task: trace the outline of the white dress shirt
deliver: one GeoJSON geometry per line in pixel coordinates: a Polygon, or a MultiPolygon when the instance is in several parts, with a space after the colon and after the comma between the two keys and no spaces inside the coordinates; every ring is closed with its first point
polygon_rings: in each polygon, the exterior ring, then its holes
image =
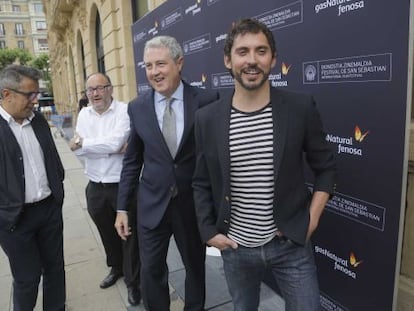
{"type": "Polygon", "coordinates": [[[92,106],[85,107],[79,113],[76,127],[76,131],[83,140],[81,148],[76,150],[74,154],[85,157],[85,173],[90,180],[94,182],[111,183],[118,183],[120,179],[120,175],[122,167],[123,153],[119,152],[123,146],[127,141],[130,130],[130,122],[127,110],[127,104],[113,99],[113,100],[108,110],[101,114],[97,113],[92,106]]]}
{"type": "Polygon", "coordinates": [[[17,123],[11,115],[4,110],[2,106],[0,106],[0,116],[7,121],[20,147],[22,153],[24,169],[25,189],[25,203],[31,203],[39,201],[48,197],[51,193],[48,183],[47,175],[44,160],[44,155],[33,129],[31,125],[31,121],[34,117],[33,112],[30,117],[24,120],[22,124],[17,123]]]}
{"type": "MultiPolygon", "coordinates": [[[[171,103],[171,107],[175,113],[176,119],[177,149],[178,149],[183,134],[184,128],[184,110],[183,95],[184,87],[181,81],[178,87],[171,97],[171,98],[175,100],[171,103]]],[[[164,112],[166,108],[167,100],[166,102],[166,97],[155,91],[154,96],[154,101],[155,109],[159,126],[162,131],[162,129],[164,112]]]]}

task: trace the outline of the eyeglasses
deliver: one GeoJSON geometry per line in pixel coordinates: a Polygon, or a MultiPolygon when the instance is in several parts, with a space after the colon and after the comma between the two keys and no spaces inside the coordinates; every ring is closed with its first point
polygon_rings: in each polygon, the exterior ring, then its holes
{"type": "Polygon", "coordinates": [[[33,101],[36,99],[37,101],[41,96],[41,92],[25,92],[14,89],[9,88],[9,90],[14,92],[25,96],[28,100],[33,101]]]}
{"type": "Polygon", "coordinates": [[[90,87],[85,90],[86,94],[90,95],[94,93],[95,91],[99,91],[97,92],[101,93],[109,87],[111,87],[111,86],[109,83],[108,85],[100,86],[98,86],[94,88],[90,87]]]}

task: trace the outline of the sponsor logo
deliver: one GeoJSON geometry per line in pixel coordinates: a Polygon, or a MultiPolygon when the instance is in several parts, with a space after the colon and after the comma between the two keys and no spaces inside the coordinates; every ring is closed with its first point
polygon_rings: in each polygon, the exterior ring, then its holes
{"type": "Polygon", "coordinates": [[[288,73],[291,67],[291,65],[285,64],[283,61],[281,67],[281,72],[283,76],[286,76],[288,73]]]}
{"type": "Polygon", "coordinates": [[[343,16],[342,15],[356,10],[363,9],[365,5],[364,1],[356,0],[325,0],[325,1],[318,3],[314,6],[315,13],[318,14],[327,9],[338,7],[337,15],[339,16],[343,16]]]}
{"type": "Polygon", "coordinates": [[[207,79],[207,76],[204,74],[201,75],[201,80],[197,81],[194,81],[190,82],[190,85],[202,88],[206,88],[205,84],[207,79]]]}
{"type": "Polygon", "coordinates": [[[327,134],[326,139],[329,142],[337,144],[337,154],[347,154],[355,156],[363,156],[363,150],[358,146],[354,145],[354,141],[360,143],[366,138],[369,133],[369,131],[362,132],[359,126],[356,124],[354,131],[354,136],[344,137],[339,136],[330,134],[327,134]]]}
{"type": "Polygon", "coordinates": [[[211,48],[211,35],[210,33],[206,33],[196,37],[184,42],[183,45],[184,54],[186,55],[199,52],[211,48]]]}
{"type": "Polygon", "coordinates": [[[191,14],[193,16],[201,12],[201,0],[197,0],[196,3],[190,6],[185,9],[185,15],[191,14]]]}
{"type": "Polygon", "coordinates": [[[304,84],[333,83],[365,82],[370,81],[391,81],[392,77],[392,53],[385,53],[383,54],[361,55],[333,59],[317,60],[303,63],[303,80],[304,84]]]}
{"type": "Polygon", "coordinates": [[[361,142],[363,141],[365,137],[369,134],[369,131],[367,131],[364,133],[361,132],[361,130],[357,124],[355,127],[354,136],[356,141],[361,142]]]}
{"type": "Polygon", "coordinates": [[[140,69],[145,69],[145,62],[143,61],[139,61],[141,62],[137,62],[137,68],[140,69]]]}
{"type": "Polygon", "coordinates": [[[322,309],[322,310],[339,311],[348,311],[348,309],[341,305],[340,304],[340,303],[336,301],[331,297],[330,298],[327,294],[320,291],[320,301],[322,309]]]}
{"type": "Polygon", "coordinates": [[[308,82],[313,83],[311,82],[316,82],[317,76],[317,69],[313,64],[309,64],[305,66],[304,73],[305,81],[308,82]]]}
{"type": "MultiPolygon", "coordinates": [[[[331,212],[361,224],[380,231],[384,231],[385,223],[386,209],[379,205],[337,192],[336,191],[332,198],[328,202],[326,206],[326,211],[331,212]]],[[[359,266],[359,260],[354,260],[351,255],[350,263],[353,265],[359,266]]]]}
{"type": "Polygon", "coordinates": [[[152,27],[152,28],[148,30],[148,34],[151,35],[156,36],[158,33],[158,23],[156,20],[154,23],[154,27],[152,27]]]}
{"type": "Polygon", "coordinates": [[[222,34],[220,35],[215,38],[216,43],[221,42],[219,41],[223,41],[227,38],[227,34],[222,34]]]}
{"type": "Polygon", "coordinates": [[[161,29],[164,30],[169,27],[177,23],[182,21],[183,17],[182,15],[181,7],[178,7],[178,8],[168,14],[161,19],[161,29]]]}
{"type": "Polygon", "coordinates": [[[357,267],[361,264],[362,264],[363,260],[357,260],[357,259],[354,253],[352,251],[350,254],[350,260],[349,258],[350,264],[351,266],[356,268],[357,267]]]}
{"type": "Polygon", "coordinates": [[[133,39],[134,43],[141,42],[139,41],[145,40],[147,34],[145,30],[142,31],[137,33],[133,36],[133,39]]]}
{"type": "Polygon", "coordinates": [[[288,85],[288,81],[284,78],[287,76],[292,65],[282,62],[281,66],[280,71],[279,73],[271,74],[269,76],[269,80],[272,86],[275,87],[287,87],[288,85]]]}
{"type": "Polygon", "coordinates": [[[325,257],[333,261],[333,270],[341,273],[353,279],[357,279],[357,275],[356,268],[362,264],[363,260],[357,260],[354,252],[350,252],[349,259],[345,259],[339,256],[327,249],[319,246],[315,246],[315,253],[325,257]]]}
{"type": "Polygon", "coordinates": [[[298,24],[303,22],[303,1],[297,1],[285,6],[274,9],[273,10],[264,12],[260,15],[253,17],[263,23],[270,29],[273,30],[291,26],[298,24]]]}
{"type": "Polygon", "coordinates": [[[137,89],[138,89],[138,93],[144,92],[150,90],[151,90],[151,86],[149,84],[145,83],[143,84],[138,84],[137,89]]]}
{"type": "Polygon", "coordinates": [[[213,73],[212,76],[211,81],[212,79],[212,87],[213,89],[232,88],[234,87],[234,80],[230,73],[228,72],[224,72],[220,73],[213,73]]]}

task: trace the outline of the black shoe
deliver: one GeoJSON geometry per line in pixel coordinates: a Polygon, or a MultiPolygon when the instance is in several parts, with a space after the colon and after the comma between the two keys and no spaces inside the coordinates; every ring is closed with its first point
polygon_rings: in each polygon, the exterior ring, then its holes
{"type": "Polygon", "coordinates": [[[112,268],[110,272],[104,279],[100,284],[100,288],[104,289],[109,287],[115,284],[118,279],[123,275],[121,271],[117,269],[113,268],[112,268]]]}
{"type": "Polygon", "coordinates": [[[130,305],[135,306],[140,304],[141,298],[141,293],[139,289],[133,286],[127,288],[128,296],[128,301],[130,305]]]}

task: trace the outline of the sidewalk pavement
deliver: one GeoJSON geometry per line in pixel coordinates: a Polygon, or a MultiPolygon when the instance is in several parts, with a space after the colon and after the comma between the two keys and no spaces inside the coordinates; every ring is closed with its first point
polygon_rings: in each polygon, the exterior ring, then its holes
{"type": "MultiPolygon", "coordinates": [[[[99,235],[94,224],[90,218],[86,209],[85,188],[87,183],[82,164],[70,150],[66,141],[57,129],[52,127],[52,132],[66,172],[65,183],[65,199],[63,207],[64,231],[64,245],[67,297],[67,311],[117,311],[121,310],[134,311],[144,311],[143,304],[133,307],[128,304],[126,287],[122,279],[118,280],[115,286],[105,289],[100,289],[99,284],[109,271],[106,265],[104,251],[99,235]]],[[[206,262],[206,278],[207,294],[206,309],[214,311],[223,311],[232,310],[233,308],[223,274],[221,257],[208,255],[206,262]]],[[[173,239],[172,238],[168,256],[168,263],[170,274],[171,311],[183,310],[184,284],[185,271],[173,239]]],[[[12,311],[12,279],[7,258],[0,248],[0,310],[12,311]]],[[[282,311],[284,308],[282,299],[266,286],[262,286],[260,310],[282,311]]],[[[42,311],[42,293],[40,284],[39,295],[35,311],[42,311]]]]}

